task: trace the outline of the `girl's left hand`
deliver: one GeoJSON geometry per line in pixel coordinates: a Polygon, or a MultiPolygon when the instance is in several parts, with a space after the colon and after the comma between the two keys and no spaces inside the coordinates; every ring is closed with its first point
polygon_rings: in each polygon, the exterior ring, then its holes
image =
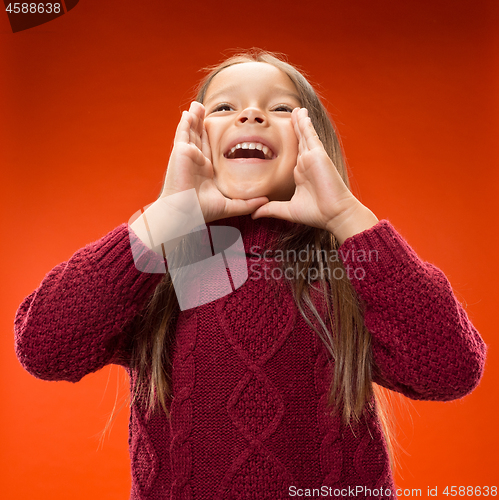
{"type": "Polygon", "coordinates": [[[346,186],[333,163],[327,154],[308,116],[308,111],[304,108],[295,108],[292,113],[292,122],[299,141],[299,150],[294,175],[296,190],[290,201],[272,201],[261,206],[252,215],[253,220],[260,217],[272,217],[323,229],[333,233],[340,243],[349,237],[375,225],[378,221],[374,214],[357,200],[346,186]]]}

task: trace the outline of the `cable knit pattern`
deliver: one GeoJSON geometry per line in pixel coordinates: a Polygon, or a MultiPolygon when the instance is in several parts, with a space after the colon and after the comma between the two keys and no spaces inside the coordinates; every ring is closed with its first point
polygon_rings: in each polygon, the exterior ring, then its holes
{"type": "Polygon", "coordinates": [[[332,422],[326,410],[327,406],[328,394],[326,381],[331,379],[331,372],[325,351],[321,349],[319,344],[320,338],[315,343],[316,360],[314,368],[314,378],[317,391],[321,396],[319,400],[317,412],[317,418],[319,431],[322,436],[320,451],[320,460],[321,472],[324,477],[324,484],[337,487],[340,481],[343,462],[342,448],[341,443],[341,423],[340,419],[336,419],[332,422]]]}
{"type": "Polygon", "coordinates": [[[241,359],[242,364],[246,370],[229,397],[227,411],[234,425],[246,440],[247,446],[233,461],[226,473],[219,492],[219,498],[224,499],[240,498],[271,499],[278,498],[287,485],[292,483],[292,478],[278,459],[264,444],[280,425],[285,411],[285,405],[282,394],[272,383],[265,370],[265,364],[281,347],[294,326],[296,316],[289,294],[285,294],[282,282],[280,286],[284,301],[280,298],[279,291],[262,294],[261,285],[255,279],[255,272],[250,272],[247,286],[226,297],[217,304],[217,316],[228,341],[241,359]],[[252,296],[248,308],[240,310],[241,294],[252,296]]]}
{"type": "MultiPolygon", "coordinates": [[[[160,413],[147,417],[141,403],[131,409],[129,435],[132,481],[131,500],[236,500],[276,500],[289,498],[292,491],[324,487],[333,497],[335,488],[383,489],[380,498],[395,497],[386,446],[376,412],[367,410],[359,423],[350,428],[337,417],[331,418],[326,404],[332,375],[325,346],[297,311],[287,279],[265,279],[278,264],[261,259],[254,267],[249,259],[249,279],[233,293],[179,314],[173,350],[171,420],[160,413]]],[[[483,371],[486,347],[456,299],[444,274],[432,265],[421,261],[388,221],[381,221],[370,229],[348,239],[338,252],[346,270],[356,271],[350,277],[365,311],[365,322],[372,335],[375,382],[415,399],[448,400],[461,397],[477,386],[483,371]]],[[[48,273],[38,288],[23,301],[15,317],[15,348],[21,364],[33,375],[48,380],[68,380],[74,382],[112,362],[127,368],[132,384],[136,378],[127,357],[136,326],[134,320],[163,275],[154,273],[165,264],[161,258],[146,248],[124,223],[100,239],[86,246],[48,273]],[[132,254],[140,255],[140,267],[150,272],[138,272],[132,254]]],[[[232,225],[241,231],[247,254],[257,247],[264,252],[278,233],[290,229],[292,223],[270,219],[253,220],[248,215],[211,223],[215,225],[232,225]]],[[[210,295],[210,284],[203,283],[193,285],[191,294],[210,295]]],[[[357,492],[356,498],[373,498],[369,493],[357,492]]]]}
{"type": "Polygon", "coordinates": [[[193,494],[190,482],[190,478],[192,471],[192,455],[190,439],[193,426],[193,406],[191,398],[196,378],[196,358],[194,352],[196,345],[196,339],[198,316],[196,311],[188,310],[179,320],[177,335],[177,342],[179,346],[173,365],[174,375],[174,400],[171,407],[171,427],[175,430],[170,447],[172,466],[175,473],[173,478],[171,498],[182,500],[193,499],[193,494]]]}

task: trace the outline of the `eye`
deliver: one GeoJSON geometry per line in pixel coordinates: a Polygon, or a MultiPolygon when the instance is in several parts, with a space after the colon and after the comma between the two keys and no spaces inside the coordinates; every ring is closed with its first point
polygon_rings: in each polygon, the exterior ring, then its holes
{"type": "Polygon", "coordinates": [[[281,112],[287,112],[291,113],[293,110],[294,109],[290,106],[286,105],[278,105],[275,109],[274,107],[274,111],[281,112]]]}
{"type": "Polygon", "coordinates": [[[233,109],[229,104],[223,103],[218,105],[211,111],[213,112],[230,111],[233,109]]]}

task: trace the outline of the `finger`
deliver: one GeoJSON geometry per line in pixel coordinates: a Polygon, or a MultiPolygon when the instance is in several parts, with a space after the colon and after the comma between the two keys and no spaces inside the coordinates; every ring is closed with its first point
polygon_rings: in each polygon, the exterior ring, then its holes
{"type": "Polygon", "coordinates": [[[182,114],[181,121],[177,128],[178,136],[177,138],[177,132],[174,140],[174,144],[180,140],[180,142],[185,142],[196,145],[199,148],[201,148],[201,138],[197,135],[196,128],[198,126],[199,120],[198,116],[194,113],[190,111],[184,111],[182,114]],[[184,123],[181,122],[184,120],[184,123]]]}
{"type": "Polygon", "coordinates": [[[293,109],[291,116],[293,126],[295,126],[297,122],[298,113],[301,108],[297,107],[293,109]]]}
{"type": "Polygon", "coordinates": [[[187,113],[191,118],[190,122],[191,126],[189,133],[189,142],[199,148],[201,148],[201,140],[202,126],[204,119],[204,107],[199,103],[193,101],[190,105],[189,109],[187,113]]]}
{"type": "Polygon", "coordinates": [[[298,140],[298,158],[305,152],[304,148],[305,144],[303,140],[302,134],[298,123],[298,113],[300,109],[301,108],[295,108],[295,110],[293,110],[292,118],[292,122],[296,136],[298,140]]]}
{"type": "Polygon", "coordinates": [[[189,156],[192,161],[197,165],[203,168],[206,164],[207,159],[203,152],[198,148],[191,148],[189,151],[189,156]]]}
{"type": "Polygon", "coordinates": [[[300,108],[296,116],[296,121],[295,125],[296,133],[299,138],[299,154],[303,154],[309,150],[308,145],[304,135],[305,125],[305,121],[307,116],[307,112],[306,108],[300,108]]]}
{"type": "Polygon", "coordinates": [[[200,149],[201,147],[201,140],[196,130],[191,127],[189,131],[189,139],[191,144],[194,145],[200,149]]]}
{"type": "Polygon", "coordinates": [[[193,101],[191,104],[191,109],[190,111],[196,115],[199,121],[198,120],[199,126],[199,132],[201,132],[201,124],[203,123],[205,115],[205,109],[202,103],[201,103],[197,101],[193,101]]]}
{"type": "Polygon", "coordinates": [[[188,112],[194,117],[192,126],[190,132],[190,142],[193,144],[211,161],[211,153],[207,135],[204,126],[204,121],[205,109],[203,105],[196,101],[192,101],[188,112]]]}
{"type": "Polygon", "coordinates": [[[258,198],[248,199],[250,200],[234,199],[227,199],[226,208],[226,213],[223,217],[227,217],[239,215],[246,215],[251,214],[257,209],[263,205],[268,204],[268,197],[259,197],[258,198]]]}
{"type": "Polygon", "coordinates": [[[195,144],[201,149],[201,139],[204,126],[204,122],[205,110],[204,106],[200,103],[196,101],[192,101],[190,108],[190,112],[194,114],[196,118],[195,124],[193,125],[193,129],[199,139],[199,144],[195,144]]]}
{"type": "Polygon", "coordinates": [[[199,103],[196,103],[194,100],[190,105],[188,113],[189,112],[193,117],[193,130],[197,130],[197,129],[199,125],[199,108],[195,105],[199,103]]]}
{"type": "Polygon", "coordinates": [[[190,123],[191,119],[185,110],[182,114],[180,121],[177,127],[176,132],[174,139],[174,144],[181,142],[189,143],[190,139],[190,127],[191,127],[190,123]]]}
{"type": "Polygon", "coordinates": [[[196,108],[193,105],[193,103],[191,103],[188,113],[191,118],[189,134],[189,142],[199,148],[201,148],[201,141],[200,134],[198,131],[200,122],[198,114],[195,111],[196,108]]]}
{"type": "Polygon", "coordinates": [[[301,133],[300,138],[300,148],[301,154],[303,154],[309,150],[307,142],[303,133],[301,133]]]}
{"type": "Polygon", "coordinates": [[[259,208],[252,214],[252,218],[255,219],[263,217],[268,217],[291,221],[291,222],[295,222],[291,216],[289,208],[290,202],[283,202],[273,201],[263,205],[259,208]]]}
{"type": "Polygon", "coordinates": [[[313,149],[319,147],[323,147],[322,143],[319,138],[317,133],[314,128],[310,118],[308,116],[303,118],[303,120],[300,124],[302,127],[302,133],[307,149],[313,149]]]}
{"type": "Polygon", "coordinates": [[[298,139],[298,141],[301,137],[301,131],[298,123],[299,117],[299,113],[301,108],[294,108],[292,114],[292,124],[296,135],[298,139]]]}

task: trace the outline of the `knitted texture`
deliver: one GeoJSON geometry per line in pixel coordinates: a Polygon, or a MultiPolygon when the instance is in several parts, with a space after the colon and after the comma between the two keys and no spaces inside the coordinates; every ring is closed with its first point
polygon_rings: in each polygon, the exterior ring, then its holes
{"type": "MultiPolygon", "coordinates": [[[[395,497],[387,450],[376,413],[367,411],[359,424],[350,429],[337,417],[331,419],[326,405],[332,374],[325,346],[295,307],[289,279],[274,279],[275,260],[248,261],[248,279],[237,291],[206,304],[179,313],[173,351],[171,420],[161,412],[147,418],[142,405],[133,405],[130,415],[130,448],[133,500],[171,499],[268,500],[286,499],[301,489],[316,489],[334,496],[334,490],[347,488],[356,498],[395,497]]],[[[387,220],[381,221],[372,228],[346,240],[338,253],[364,308],[366,325],[372,335],[374,381],[414,399],[447,400],[463,397],[478,384],[484,369],[486,347],[456,299],[444,274],[432,265],[421,261],[387,220]]],[[[127,367],[132,383],[136,375],[128,366],[126,342],[133,337],[133,321],[163,276],[152,272],[162,266],[162,259],[148,249],[132,234],[132,243],[142,250],[142,273],[134,266],[127,224],[123,224],[99,240],[88,245],[48,273],[38,288],[22,302],[15,319],[15,344],[17,356],[25,369],[41,379],[76,381],[112,362],[127,367]]],[[[291,223],[269,219],[252,220],[248,215],[216,222],[220,225],[232,225],[241,231],[247,254],[257,247],[264,251],[276,234],[291,227],[291,223]]]]}

